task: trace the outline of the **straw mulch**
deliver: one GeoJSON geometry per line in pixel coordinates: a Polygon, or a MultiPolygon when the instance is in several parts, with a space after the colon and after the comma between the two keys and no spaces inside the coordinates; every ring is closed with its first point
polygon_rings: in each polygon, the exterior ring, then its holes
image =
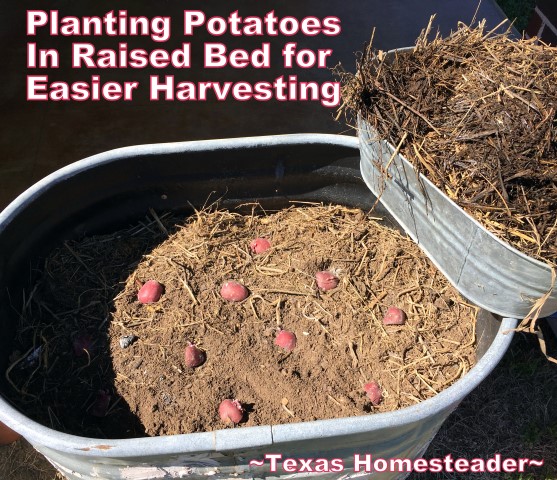
{"type": "Polygon", "coordinates": [[[359,114],[375,128],[380,138],[400,147],[400,151],[414,166],[489,230],[522,252],[554,266],[557,262],[557,49],[536,43],[536,39],[514,40],[509,31],[503,33],[485,32],[485,21],[473,27],[460,24],[457,30],[444,39],[438,34],[431,39],[431,23],[418,38],[413,53],[396,54],[393,61],[387,60],[384,52],[374,52],[371,43],[359,59],[355,76],[337,69],[343,83],[343,110],[353,119],[359,114]]]}

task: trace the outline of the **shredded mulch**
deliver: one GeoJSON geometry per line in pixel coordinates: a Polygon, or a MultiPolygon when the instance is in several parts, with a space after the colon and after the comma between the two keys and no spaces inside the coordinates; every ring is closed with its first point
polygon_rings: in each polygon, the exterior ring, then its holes
{"type": "Polygon", "coordinates": [[[12,386],[11,400],[28,415],[55,429],[88,436],[113,438],[208,431],[225,427],[217,413],[222,399],[236,398],[247,408],[241,427],[343,417],[389,411],[412,405],[434,396],[468,372],[475,360],[475,307],[466,303],[413,242],[360,211],[339,206],[303,205],[269,213],[254,205],[248,214],[231,211],[200,211],[184,220],[155,214],[146,222],[124,231],[64,243],[45,260],[44,268],[26,300],[16,341],[18,349],[5,376],[12,386]],[[250,297],[239,303],[224,302],[218,291],[226,280],[237,280],[249,288],[250,297]],[[164,284],[164,294],[156,304],[140,304],[137,299],[138,287],[151,278],[164,284]],[[206,352],[207,361],[195,370],[184,365],[184,350],[190,341],[206,352]],[[341,279],[337,288],[323,293],[315,285],[316,271],[331,270],[341,279]],[[409,317],[403,326],[384,326],[381,320],[391,304],[404,309],[409,317]],[[299,342],[291,353],[277,347],[273,340],[280,329],[293,330],[299,342]],[[383,402],[374,407],[365,395],[363,384],[377,380],[383,393],[383,402]],[[250,241],[261,236],[271,241],[271,249],[257,256],[249,250],[250,241]],[[85,356],[75,351],[75,339],[90,339],[85,356]],[[134,338],[122,348],[121,338],[134,338]]]}
{"type": "Polygon", "coordinates": [[[372,48],[372,41],[358,59],[356,75],[337,69],[343,84],[343,109],[353,121],[359,115],[375,129],[379,138],[390,142],[422,173],[489,230],[522,252],[554,266],[557,260],[557,48],[538,43],[536,39],[513,39],[510,32],[485,31],[485,21],[474,27],[459,23],[458,29],[445,38],[438,34],[431,37],[431,22],[418,38],[413,51],[389,56],[372,48]]]}

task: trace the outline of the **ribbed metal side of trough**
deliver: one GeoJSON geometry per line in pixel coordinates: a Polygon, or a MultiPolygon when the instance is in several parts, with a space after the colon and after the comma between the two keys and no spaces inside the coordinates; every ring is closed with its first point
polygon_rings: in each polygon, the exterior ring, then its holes
{"type": "MultiPolygon", "coordinates": [[[[187,211],[189,205],[202,206],[211,195],[225,198],[224,207],[257,200],[268,208],[281,208],[296,200],[338,203],[369,209],[375,200],[362,180],[359,170],[359,152],[357,138],[326,135],[287,135],[278,136],[138,146],[119,149],[91,157],[59,170],[27,190],[0,214],[0,370],[6,370],[17,323],[6,295],[25,285],[30,259],[42,254],[60,240],[107,231],[142,217],[148,209],[187,211]]],[[[219,431],[135,439],[98,439],[65,434],[36,423],[9,403],[3,394],[11,387],[4,381],[0,385],[0,420],[19,432],[61,472],[70,480],[117,479],[135,480],[178,478],[198,478],[231,479],[311,477],[316,478],[348,478],[364,475],[352,470],[354,454],[369,454],[376,458],[415,458],[421,456],[447,416],[495,367],[509,346],[517,320],[511,319],[498,320],[492,315],[482,311],[477,326],[477,364],[454,385],[432,398],[417,405],[394,412],[294,424],[225,429],[219,431]],[[343,459],[345,470],[333,473],[293,474],[282,470],[270,472],[268,463],[260,467],[250,464],[250,460],[262,460],[265,453],[283,454],[283,458],[308,458],[343,459]]],[[[382,479],[405,478],[406,473],[387,472],[370,475],[382,479]]]]}
{"type": "MultiPolygon", "coordinates": [[[[358,125],[360,142],[362,175],[373,194],[380,197],[381,203],[457,289],[472,302],[489,311],[506,317],[523,318],[527,316],[536,302],[552,289],[551,270],[549,266],[520,252],[498,238],[463,210],[424,176],[417,173],[409,161],[396,152],[391,144],[378,138],[377,132],[366,122],[360,119],[358,125]]],[[[553,289],[540,312],[542,317],[557,311],[557,290],[553,289]]]]}

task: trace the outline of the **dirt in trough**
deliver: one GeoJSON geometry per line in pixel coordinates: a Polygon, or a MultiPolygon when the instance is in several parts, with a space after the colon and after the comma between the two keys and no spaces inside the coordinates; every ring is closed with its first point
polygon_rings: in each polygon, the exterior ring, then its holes
{"type": "Polygon", "coordinates": [[[437,394],[467,372],[474,363],[475,309],[464,301],[413,242],[365,215],[363,211],[337,206],[304,205],[269,214],[254,206],[251,215],[219,210],[198,212],[176,226],[177,219],[167,216],[115,234],[66,243],[46,260],[44,273],[29,297],[21,322],[19,355],[15,354],[7,376],[14,389],[12,400],[26,413],[52,427],[82,435],[114,437],[184,433],[224,428],[217,411],[220,402],[228,397],[240,400],[246,411],[241,425],[251,426],[360,415],[388,411],[414,404],[437,394]],[[219,289],[226,280],[236,280],[248,287],[250,295],[244,302],[232,303],[221,299],[219,289]],[[138,287],[151,278],[164,284],[164,294],[156,304],[140,304],[137,299],[138,287]],[[207,353],[207,361],[195,370],[184,366],[184,348],[192,341],[207,353]],[[315,273],[321,270],[332,271],[341,279],[337,288],[324,293],[316,288],[315,273]],[[273,344],[279,328],[294,331],[299,342],[290,354],[273,344]],[[406,311],[408,319],[404,326],[384,326],[381,319],[392,304],[406,311]],[[371,405],[362,386],[373,379],[380,384],[384,397],[380,406],[371,405]],[[271,240],[271,249],[257,256],[250,251],[250,241],[261,236],[271,240]],[[75,356],[73,341],[87,339],[88,355],[75,356]],[[119,340],[127,334],[138,338],[124,349],[119,340]],[[29,353],[39,348],[35,361],[29,361],[29,353]]]}

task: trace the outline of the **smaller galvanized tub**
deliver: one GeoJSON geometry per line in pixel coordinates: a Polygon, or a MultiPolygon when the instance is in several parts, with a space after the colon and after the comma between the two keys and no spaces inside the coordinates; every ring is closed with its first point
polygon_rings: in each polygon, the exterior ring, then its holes
{"type": "MultiPolygon", "coordinates": [[[[328,135],[289,135],[281,136],[137,146],[110,151],[78,162],[50,175],[17,198],[0,216],[0,370],[6,370],[18,319],[10,309],[7,293],[26,281],[30,259],[62,239],[111,229],[143,216],[150,207],[160,210],[182,210],[191,204],[203,205],[211,192],[226,199],[224,207],[257,200],[270,209],[288,206],[290,199],[336,203],[369,209],[375,201],[360,176],[357,138],[328,135]]],[[[477,327],[477,364],[460,380],[440,394],[417,405],[394,412],[295,424],[237,428],[208,432],[147,438],[117,439],[98,439],[65,434],[39,424],[14,408],[2,395],[12,387],[0,379],[0,420],[21,434],[70,480],[135,480],[184,478],[243,479],[309,477],[322,479],[360,477],[366,473],[354,471],[354,456],[370,454],[375,459],[416,458],[422,455],[448,415],[497,365],[510,344],[517,321],[513,319],[498,320],[484,310],[479,317],[477,327]],[[293,473],[282,470],[271,471],[269,461],[260,466],[249,461],[263,461],[265,454],[280,454],[285,458],[341,459],[342,471],[323,473],[293,473]]],[[[379,479],[405,478],[405,472],[384,472],[367,475],[379,479]]]]}
{"type": "Polygon", "coordinates": [[[381,203],[457,289],[472,302],[489,311],[507,317],[524,318],[529,314],[537,300],[550,293],[540,312],[542,317],[557,311],[557,290],[552,289],[551,267],[520,252],[495,236],[458,206],[422,174],[418,175],[409,161],[398,153],[393,156],[395,149],[390,143],[379,139],[376,130],[360,118],[358,125],[361,156],[361,171],[364,180],[374,195],[380,197],[381,203]]]}

